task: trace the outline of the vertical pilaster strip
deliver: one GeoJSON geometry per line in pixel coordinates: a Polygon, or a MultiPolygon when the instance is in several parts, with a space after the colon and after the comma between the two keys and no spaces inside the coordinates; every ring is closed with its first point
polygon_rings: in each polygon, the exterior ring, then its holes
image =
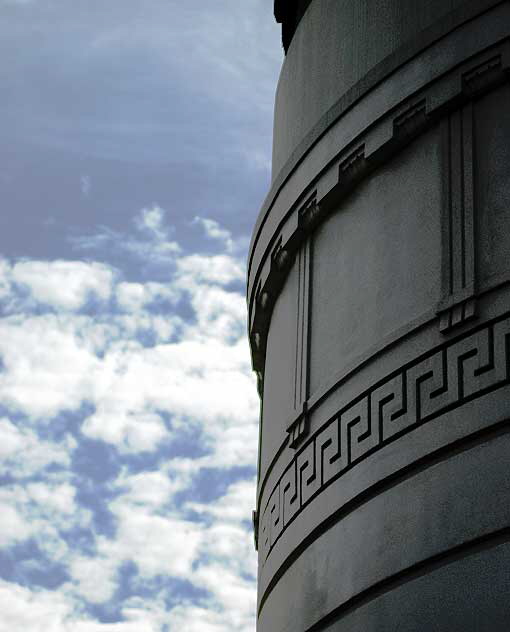
{"type": "Polygon", "coordinates": [[[297,315],[296,351],[295,390],[294,404],[295,410],[301,410],[303,401],[307,400],[308,380],[308,338],[309,304],[310,280],[310,239],[307,239],[300,250],[299,257],[299,281],[297,315]]]}
{"type": "Polygon", "coordinates": [[[298,277],[295,362],[293,412],[292,418],[287,427],[290,437],[290,447],[296,447],[308,432],[308,422],[307,401],[309,393],[309,362],[310,316],[311,272],[311,236],[303,244],[297,256],[298,277]]]}
{"type": "Polygon", "coordinates": [[[438,308],[440,319],[440,330],[445,333],[475,316],[476,271],[475,250],[474,154],[473,129],[473,104],[470,102],[448,116],[442,123],[444,177],[444,188],[442,218],[442,245],[443,255],[442,274],[443,296],[438,308]]]}
{"type": "Polygon", "coordinates": [[[464,107],[462,111],[463,166],[463,192],[464,214],[463,220],[464,238],[464,289],[473,297],[476,290],[475,247],[475,211],[474,188],[474,141],[473,136],[474,128],[473,102],[469,102],[464,107]]]}

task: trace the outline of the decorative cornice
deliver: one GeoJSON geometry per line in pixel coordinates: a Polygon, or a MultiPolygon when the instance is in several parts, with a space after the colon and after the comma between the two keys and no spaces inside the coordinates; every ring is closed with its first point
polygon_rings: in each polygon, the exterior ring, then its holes
{"type": "MultiPolygon", "coordinates": [[[[508,4],[509,0],[470,0],[433,24],[418,36],[407,42],[380,62],[344,94],[339,99],[320,119],[294,150],[285,164],[274,178],[270,189],[260,211],[250,246],[248,273],[250,277],[253,263],[253,256],[257,246],[259,234],[277,197],[294,171],[331,127],[385,78],[394,73],[422,51],[439,41],[450,32],[467,23],[482,12],[487,11],[499,5],[508,4]]],[[[295,0],[281,0],[282,7],[287,3],[295,0]]],[[[465,85],[464,92],[470,89],[465,85]]]]}
{"type": "MultiPolygon", "coordinates": [[[[373,125],[367,128],[334,158],[328,167],[329,174],[336,165],[337,180],[326,188],[319,179],[312,182],[297,201],[276,233],[270,253],[258,271],[255,295],[250,305],[250,319],[249,328],[253,368],[257,373],[262,389],[267,338],[272,311],[276,300],[299,250],[320,223],[326,219],[351,192],[364,179],[375,169],[388,161],[428,128],[470,102],[476,97],[510,79],[510,37],[501,42],[480,53],[429,84],[383,116],[373,125]]],[[[468,317],[472,314],[471,304],[466,304],[463,314],[468,317]]],[[[439,313],[447,308],[446,302],[438,307],[439,313]]]]}

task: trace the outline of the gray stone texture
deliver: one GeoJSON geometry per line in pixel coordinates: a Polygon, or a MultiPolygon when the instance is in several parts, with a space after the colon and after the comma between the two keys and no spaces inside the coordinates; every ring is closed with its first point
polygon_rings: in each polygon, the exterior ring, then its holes
{"type": "Polygon", "coordinates": [[[510,627],[510,318],[510,1],[485,0],[316,0],[296,4],[289,0],[275,5],[287,49],[276,96],[272,184],[254,229],[248,267],[249,330],[253,364],[262,398],[257,507],[254,518],[259,557],[258,632],[507,631],[510,627]]]}

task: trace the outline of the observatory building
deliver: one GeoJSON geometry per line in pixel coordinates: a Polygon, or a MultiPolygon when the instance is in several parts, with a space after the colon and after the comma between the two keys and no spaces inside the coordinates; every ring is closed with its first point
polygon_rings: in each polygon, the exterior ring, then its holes
{"type": "Polygon", "coordinates": [[[285,56],[276,94],[272,184],[253,231],[248,270],[249,336],[261,401],[258,495],[254,518],[259,560],[258,591],[258,632],[509,632],[510,620],[510,2],[498,0],[276,0],[275,17],[281,23],[285,56]]]}

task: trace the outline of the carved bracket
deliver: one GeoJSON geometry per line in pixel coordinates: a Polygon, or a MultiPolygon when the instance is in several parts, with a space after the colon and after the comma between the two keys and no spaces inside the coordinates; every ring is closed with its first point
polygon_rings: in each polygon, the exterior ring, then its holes
{"type": "MultiPolygon", "coordinates": [[[[300,281],[301,293],[298,302],[308,296],[309,273],[307,270],[311,264],[309,243],[303,243],[305,236],[309,234],[315,224],[319,220],[320,208],[316,201],[315,191],[306,201],[299,206],[296,215],[296,224],[291,235],[285,240],[280,236],[273,247],[269,261],[258,282],[250,326],[250,340],[252,352],[252,362],[253,370],[257,372],[259,392],[262,393],[265,356],[268,330],[272,312],[276,298],[296,257],[301,270],[300,277],[306,275],[306,280],[300,281]]],[[[298,327],[303,326],[309,315],[304,315],[303,306],[297,307],[301,314],[298,327]]],[[[306,298],[307,306],[308,311],[308,298],[306,298]]]]}
{"type": "Polygon", "coordinates": [[[289,423],[286,430],[289,435],[289,446],[295,450],[309,433],[309,425],[308,406],[306,400],[302,404],[302,408],[300,414],[289,423]]]}

